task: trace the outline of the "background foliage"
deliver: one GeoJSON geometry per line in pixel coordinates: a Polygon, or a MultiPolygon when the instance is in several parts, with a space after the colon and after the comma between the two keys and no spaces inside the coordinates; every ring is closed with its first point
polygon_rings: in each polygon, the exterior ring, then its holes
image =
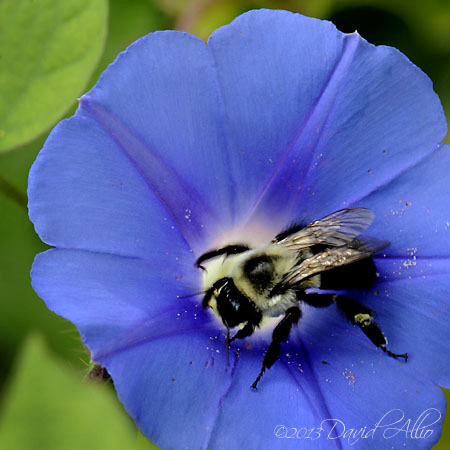
{"type": "MultiPolygon", "coordinates": [[[[59,119],[74,114],[77,97],[90,88],[115,56],[137,38],[157,29],[178,29],[191,32],[206,39],[212,30],[232,20],[236,15],[253,8],[281,8],[331,20],[344,32],[356,30],[371,43],[392,45],[398,48],[431,77],[449,118],[450,114],[450,2],[446,0],[415,2],[406,0],[109,0],[0,0],[0,296],[0,448],[9,450],[96,449],[155,449],[138,433],[118,402],[111,387],[80,383],[88,370],[89,356],[81,344],[77,331],[71,324],[49,312],[30,286],[29,271],[35,254],[47,248],[37,237],[27,215],[26,187],[28,171],[51,128],[59,119]]],[[[450,447],[450,418],[446,418],[442,437],[435,450],[450,447]]]]}

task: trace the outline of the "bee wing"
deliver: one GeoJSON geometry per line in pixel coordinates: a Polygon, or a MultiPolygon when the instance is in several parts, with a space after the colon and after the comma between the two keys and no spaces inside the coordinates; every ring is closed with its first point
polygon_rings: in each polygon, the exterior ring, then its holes
{"type": "Polygon", "coordinates": [[[343,246],[329,248],[306,259],[293,269],[290,273],[286,274],[281,283],[284,285],[294,285],[313,275],[341,266],[353,263],[366,258],[382,250],[390,245],[389,241],[364,236],[358,239],[354,239],[349,243],[343,246]]]}
{"type": "Polygon", "coordinates": [[[332,213],[314,222],[297,232],[284,238],[276,243],[298,251],[316,244],[322,244],[334,247],[340,247],[350,242],[368,228],[372,222],[374,217],[373,212],[365,208],[347,208],[332,213]]]}

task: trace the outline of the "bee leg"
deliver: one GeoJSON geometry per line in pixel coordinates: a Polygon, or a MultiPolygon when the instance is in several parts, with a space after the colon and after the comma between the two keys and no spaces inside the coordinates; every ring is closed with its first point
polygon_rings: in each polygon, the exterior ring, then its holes
{"type": "Polygon", "coordinates": [[[195,265],[196,267],[206,271],[206,268],[201,264],[204,262],[222,255],[229,256],[235,254],[241,253],[249,250],[248,246],[244,244],[235,244],[233,245],[229,245],[225,247],[216,250],[212,250],[207,252],[203,254],[196,260],[195,265]]]}
{"type": "Polygon", "coordinates": [[[336,300],[337,296],[336,294],[323,294],[313,293],[309,294],[303,293],[299,293],[298,299],[314,307],[327,307],[331,305],[336,300]]]}
{"type": "Polygon", "coordinates": [[[227,326],[226,343],[226,352],[227,362],[227,366],[230,366],[229,349],[230,351],[230,330],[227,326]]]}
{"type": "Polygon", "coordinates": [[[202,307],[203,309],[207,309],[209,306],[209,304],[213,296],[214,290],[214,286],[213,286],[206,291],[204,296],[202,300],[202,307]]]}
{"type": "Polygon", "coordinates": [[[254,324],[249,321],[248,321],[244,327],[239,330],[231,337],[230,336],[230,332],[228,328],[227,329],[227,335],[226,339],[227,347],[227,356],[228,366],[229,364],[229,351],[231,343],[236,339],[239,339],[247,337],[253,334],[256,325],[258,325],[259,324],[254,324]]]}
{"type": "Polygon", "coordinates": [[[380,328],[373,320],[372,311],[349,297],[341,296],[336,296],[336,305],[348,319],[353,324],[358,325],[363,332],[371,341],[375,345],[391,357],[398,358],[403,358],[406,362],[408,358],[408,353],[401,354],[397,354],[393,352],[386,347],[388,342],[380,328]]]}
{"type": "Polygon", "coordinates": [[[272,341],[267,350],[263,360],[261,369],[255,381],[251,386],[252,389],[257,389],[257,385],[267,368],[268,369],[274,364],[280,353],[280,344],[287,340],[293,325],[298,323],[301,316],[301,311],[299,307],[295,306],[287,310],[284,316],[274,329],[272,336],[272,341]]]}
{"type": "Polygon", "coordinates": [[[248,321],[244,327],[239,330],[230,338],[228,335],[227,340],[228,345],[229,345],[236,339],[241,339],[249,336],[254,333],[255,328],[255,324],[254,324],[249,321],[248,321]]]}

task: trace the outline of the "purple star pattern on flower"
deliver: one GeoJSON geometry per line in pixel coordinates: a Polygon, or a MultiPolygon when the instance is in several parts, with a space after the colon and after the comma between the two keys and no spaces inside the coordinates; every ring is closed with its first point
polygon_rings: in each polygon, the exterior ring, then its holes
{"type": "Polygon", "coordinates": [[[109,370],[121,401],[142,432],[163,449],[230,449],[350,448],[355,441],[366,449],[394,448],[429,448],[438,440],[446,400],[437,385],[450,387],[449,341],[450,301],[450,152],[441,142],[446,133],[445,117],[430,80],[397,49],[369,44],[357,34],[342,34],[330,23],[282,11],[251,11],[213,33],[207,45],[192,35],[174,31],[152,33],[133,44],[106,70],[94,88],[82,97],[75,116],[56,125],[31,170],[29,184],[29,214],[41,239],[55,248],[37,256],[32,272],[33,286],[51,310],[76,324],[94,360],[109,370]],[[352,326],[336,309],[302,306],[303,316],[281,349],[280,359],[268,370],[255,393],[248,387],[258,374],[271,334],[264,329],[246,340],[236,340],[227,355],[224,327],[211,311],[201,309],[201,296],[188,296],[203,289],[202,272],[193,264],[201,253],[233,242],[263,243],[295,222],[309,223],[343,207],[366,207],[376,214],[368,234],[392,243],[374,258],[379,276],[374,288],[347,294],[373,310],[393,352],[409,352],[408,363],[393,359],[374,346],[358,327],[352,326]],[[414,423],[425,410],[431,411],[414,432],[414,423]]]}

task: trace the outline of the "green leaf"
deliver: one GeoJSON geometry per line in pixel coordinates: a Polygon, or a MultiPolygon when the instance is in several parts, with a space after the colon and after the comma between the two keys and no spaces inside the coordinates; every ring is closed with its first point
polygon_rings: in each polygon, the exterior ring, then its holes
{"type": "Polygon", "coordinates": [[[107,0],[0,0],[0,151],[8,150],[31,140],[54,124],[73,103],[86,85],[101,56],[106,36],[107,24],[107,0]]]}
{"type": "Polygon", "coordinates": [[[4,386],[6,375],[10,370],[12,361],[24,339],[32,330],[39,330],[45,337],[51,347],[66,359],[66,364],[77,369],[81,377],[90,358],[81,343],[81,339],[76,329],[72,324],[48,310],[45,304],[32,289],[30,282],[30,269],[36,254],[49,248],[42,243],[34,231],[33,224],[28,220],[26,190],[28,171],[38,151],[42,147],[44,139],[38,139],[31,144],[21,147],[20,151],[0,153],[0,284],[1,288],[0,331],[1,356],[0,361],[0,392],[4,386]]]}
{"type": "Polygon", "coordinates": [[[26,343],[21,354],[5,400],[4,408],[0,417],[0,448],[11,450],[82,450],[95,449],[122,450],[151,448],[136,442],[137,433],[131,421],[126,415],[108,385],[93,383],[82,383],[79,378],[61,366],[45,348],[40,337],[33,335],[26,343]]]}

